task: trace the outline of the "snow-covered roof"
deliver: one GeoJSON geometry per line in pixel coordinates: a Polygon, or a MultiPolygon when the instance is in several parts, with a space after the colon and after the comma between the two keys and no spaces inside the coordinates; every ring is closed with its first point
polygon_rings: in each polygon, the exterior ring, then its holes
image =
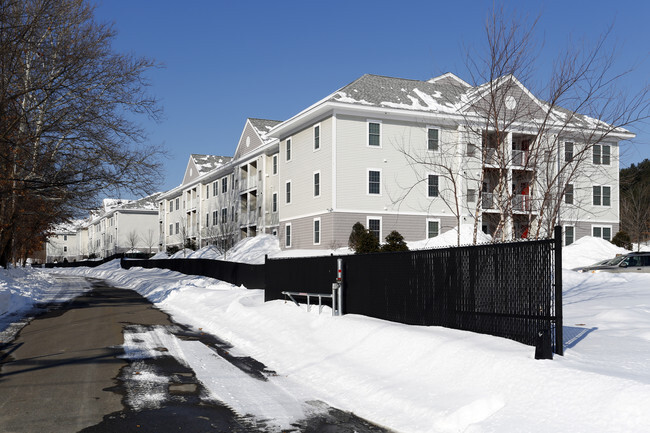
{"type": "Polygon", "coordinates": [[[266,134],[274,127],[283,122],[274,120],[253,118],[248,118],[248,119],[255,130],[262,140],[266,143],[269,139],[266,134]]]}
{"type": "Polygon", "coordinates": [[[229,162],[233,158],[223,156],[211,155],[191,154],[191,158],[192,158],[196,167],[200,174],[204,174],[209,172],[229,162]]]}
{"type": "Polygon", "coordinates": [[[56,234],[73,234],[77,232],[77,230],[83,226],[85,222],[84,220],[73,220],[68,222],[58,224],[52,228],[52,232],[56,234]]]}

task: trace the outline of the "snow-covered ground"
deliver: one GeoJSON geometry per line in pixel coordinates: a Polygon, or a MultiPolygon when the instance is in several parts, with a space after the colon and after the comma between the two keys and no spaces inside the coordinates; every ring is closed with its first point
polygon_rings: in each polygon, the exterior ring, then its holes
{"type": "MultiPolygon", "coordinates": [[[[283,389],[292,389],[401,432],[650,432],[650,274],[580,274],[569,269],[614,256],[621,251],[601,239],[583,238],[563,250],[565,356],[549,361],[534,360],[534,348],[505,339],[443,328],[410,326],[354,315],[332,318],[330,310],[306,309],[281,301],[263,302],[263,292],[234,286],[208,278],[188,276],[165,270],[136,268],[122,271],[117,260],[94,268],[61,269],[56,271],[108,279],[118,286],[137,290],[179,321],[214,334],[232,344],[237,352],[256,358],[279,375],[268,379],[283,389]]],[[[219,391],[220,375],[235,375],[195,346],[175,355],[186,359],[190,365],[203,366],[197,375],[214,396],[239,411],[267,416],[276,412],[244,397],[233,398],[219,391]]],[[[46,292],[53,276],[47,271],[0,270],[0,297],[9,287],[25,299],[46,292]]],[[[271,251],[263,237],[245,248],[229,252],[229,259],[256,262],[271,251]]],[[[280,413],[285,417],[299,416],[285,407],[280,413]]],[[[164,334],[151,339],[169,339],[164,334]]]]}

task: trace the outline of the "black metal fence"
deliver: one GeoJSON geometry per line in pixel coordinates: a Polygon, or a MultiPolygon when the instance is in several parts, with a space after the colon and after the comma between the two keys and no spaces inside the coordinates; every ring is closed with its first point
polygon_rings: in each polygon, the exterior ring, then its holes
{"type": "Polygon", "coordinates": [[[198,275],[210,277],[231,283],[237,285],[243,285],[250,289],[264,289],[265,285],[265,272],[264,265],[257,265],[224,261],[207,259],[174,259],[134,260],[124,258],[121,262],[121,267],[127,269],[132,267],[155,268],[167,269],[191,275],[198,275]]]}
{"type": "MultiPolygon", "coordinates": [[[[434,325],[500,336],[539,347],[542,343],[544,352],[562,354],[561,275],[561,238],[556,230],[556,240],[545,240],[394,253],[384,253],[343,256],[343,311],[408,324],[429,326],[434,325]],[[549,337],[540,343],[540,336],[549,337]]],[[[336,257],[316,257],[312,258],[267,260],[265,300],[282,299],[281,291],[297,291],[311,293],[328,293],[336,277],[336,257]]]]}
{"type": "MultiPolygon", "coordinates": [[[[555,239],[393,253],[383,253],[343,256],[343,312],[363,315],[408,324],[430,326],[435,325],[504,337],[541,348],[544,353],[563,354],[562,337],[561,229],[556,228],[555,239]]],[[[204,259],[122,260],[122,267],[164,268],[188,274],[208,276],[253,289],[265,289],[265,301],[285,298],[281,292],[330,293],[335,282],[338,256],[268,259],[263,266],[204,259]]]]}

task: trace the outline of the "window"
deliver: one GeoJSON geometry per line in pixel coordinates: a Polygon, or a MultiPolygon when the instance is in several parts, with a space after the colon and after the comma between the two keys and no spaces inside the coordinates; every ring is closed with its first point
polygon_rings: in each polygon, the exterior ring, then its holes
{"type": "Polygon", "coordinates": [[[63,247],[63,252],[67,252],[68,251],[68,247],[66,246],[63,247]]]}
{"type": "Polygon", "coordinates": [[[320,245],[320,238],[321,222],[320,218],[315,218],[313,222],[313,241],[314,245],[320,245]]]}
{"type": "Polygon", "coordinates": [[[209,227],[210,223],[210,215],[208,212],[206,215],[206,227],[209,227]]]}
{"type": "Polygon", "coordinates": [[[593,186],[593,206],[611,206],[611,187],[607,186],[593,186]]]}
{"type": "Polygon", "coordinates": [[[475,203],[476,201],[477,194],[477,190],[475,189],[468,189],[467,192],[467,199],[468,203],[475,203]]]}
{"type": "Polygon", "coordinates": [[[573,142],[565,142],[565,162],[572,162],[573,160],[574,145],[573,142]]]}
{"type": "Polygon", "coordinates": [[[315,172],[313,173],[314,197],[319,197],[320,195],[320,172],[315,172]]]}
{"type": "Polygon", "coordinates": [[[439,176],[435,175],[428,175],[428,197],[438,197],[439,195],[439,176]]]}
{"type": "Polygon", "coordinates": [[[226,223],[227,221],[227,208],[222,208],[221,213],[221,221],[222,223],[226,223]]]}
{"type": "Polygon", "coordinates": [[[218,194],[218,181],[215,181],[213,184],[213,196],[217,196],[218,194]]]}
{"type": "Polygon", "coordinates": [[[169,212],[173,212],[174,208],[173,210],[173,202],[171,199],[169,202],[169,212]]]}
{"type": "Polygon", "coordinates": [[[314,150],[318,150],[320,147],[320,124],[314,126],[314,150]]]}
{"type": "Polygon", "coordinates": [[[180,198],[176,198],[176,210],[179,210],[180,208],[180,198]]]}
{"type": "Polygon", "coordinates": [[[272,173],[273,175],[277,175],[278,173],[278,156],[277,154],[272,156],[272,173]]]}
{"type": "Polygon", "coordinates": [[[66,235],[65,234],[63,238],[65,238],[62,240],[67,241],[68,240],[68,236],[66,235]]]}
{"type": "Polygon", "coordinates": [[[432,238],[438,236],[440,231],[440,221],[438,220],[433,220],[429,219],[428,221],[427,219],[427,238],[432,238]]]}
{"type": "Polygon", "coordinates": [[[291,223],[287,223],[285,226],[285,247],[287,247],[287,248],[291,247],[291,223]]]}
{"type": "Polygon", "coordinates": [[[368,170],[368,194],[372,194],[379,195],[381,192],[381,171],[375,170],[368,170]]]}
{"type": "Polygon", "coordinates": [[[611,234],[612,228],[608,226],[592,226],[592,233],[593,237],[601,238],[608,241],[611,241],[611,234]]]}
{"type": "Polygon", "coordinates": [[[179,234],[179,222],[176,222],[175,225],[175,234],[179,234]]]}
{"type": "Polygon", "coordinates": [[[291,139],[287,139],[286,144],[286,161],[290,161],[291,159],[291,139]]]}
{"type": "Polygon", "coordinates": [[[608,145],[593,145],[593,164],[598,165],[610,165],[610,159],[611,147],[608,145]]]}
{"type": "Polygon", "coordinates": [[[169,227],[169,234],[170,236],[173,235],[173,228],[174,228],[173,224],[170,224],[169,227]]]}
{"type": "Polygon", "coordinates": [[[435,128],[429,128],[428,131],[428,142],[427,146],[428,150],[433,151],[438,151],[439,149],[439,129],[435,128]]]}
{"type": "Polygon", "coordinates": [[[575,236],[574,227],[572,226],[565,226],[565,246],[571,245],[574,241],[575,236]]]}
{"type": "Polygon", "coordinates": [[[285,185],[286,203],[289,204],[291,203],[291,181],[287,181],[285,185]]]}
{"type": "Polygon", "coordinates": [[[381,147],[381,123],[375,122],[368,122],[368,145],[372,146],[381,147]]]}
{"type": "Polygon", "coordinates": [[[218,210],[217,212],[216,210],[212,212],[212,223],[213,225],[217,225],[218,223],[218,210]]]}
{"type": "Polygon", "coordinates": [[[275,213],[277,212],[278,206],[278,193],[276,192],[275,191],[272,195],[272,212],[275,213]]]}
{"type": "Polygon", "coordinates": [[[221,181],[222,187],[222,193],[227,193],[228,189],[228,177],[224,177],[221,181]]]}
{"type": "Polygon", "coordinates": [[[209,194],[210,190],[209,185],[206,185],[206,199],[209,198],[209,194]]]}
{"type": "Polygon", "coordinates": [[[379,218],[368,218],[367,221],[367,226],[370,233],[372,233],[381,243],[381,219],[379,218]]]}
{"type": "Polygon", "coordinates": [[[565,194],[565,203],[568,204],[573,204],[574,202],[574,189],[573,184],[568,184],[566,185],[565,194]]]}

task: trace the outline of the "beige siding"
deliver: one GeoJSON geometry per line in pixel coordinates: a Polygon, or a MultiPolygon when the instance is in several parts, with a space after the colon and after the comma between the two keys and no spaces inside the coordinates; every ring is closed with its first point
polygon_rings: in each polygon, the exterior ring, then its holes
{"type": "Polygon", "coordinates": [[[332,122],[332,118],[326,118],[319,122],[311,124],[291,137],[291,160],[286,162],[286,138],[281,141],[280,150],[280,172],[278,187],[280,188],[281,208],[280,221],[308,214],[319,213],[332,207],[332,122]],[[320,123],[320,150],[314,150],[314,125],[320,123]],[[320,193],[319,197],[314,197],[314,175],[316,171],[320,172],[320,193]],[[285,183],[291,180],[292,196],[291,204],[286,204],[285,183]]]}
{"type": "Polygon", "coordinates": [[[263,143],[259,137],[257,133],[250,123],[247,121],[239,143],[238,144],[234,157],[235,160],[242,158],[253,151],[259,147],[263,145],[263,143]]]}

